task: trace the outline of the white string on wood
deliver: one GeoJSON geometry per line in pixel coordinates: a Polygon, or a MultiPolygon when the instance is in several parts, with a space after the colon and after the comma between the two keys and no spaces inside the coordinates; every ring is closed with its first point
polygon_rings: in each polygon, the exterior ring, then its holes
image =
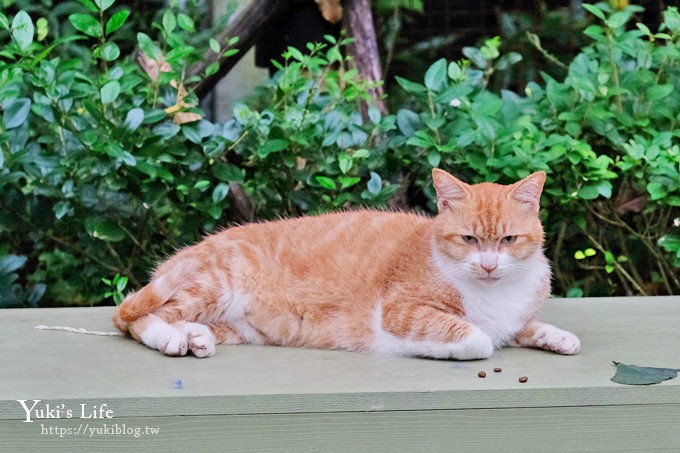
{"type": "Polygon", "coordinates": [[[34,329],[39,330],[51,330],[82,334],[100,336],[125,336],[121,333],[116,331],[110,331],[106,332],[102,331],[90,331],[83,328],[78,328],[59,326],[53,326],[39,325],[34,327],[34,329]]]}

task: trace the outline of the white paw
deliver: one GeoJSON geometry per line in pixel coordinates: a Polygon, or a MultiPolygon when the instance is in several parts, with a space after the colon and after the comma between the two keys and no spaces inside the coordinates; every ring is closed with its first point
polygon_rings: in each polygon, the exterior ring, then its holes
{"type": "Polygon", "coordinates": [[[473,327],[470,333],[458,342],[451,345],[451,358],[461,360],[485,359],[489,357],[493,354],[494,350],[493,342],[491,338],[479,328],[473,326],[473,327]]]}
{"type": "Polygon", "coordinates": [[[215,343],[213,334],[208,327],[202,324],[194,323],[188,323],[183,330],[187,335],[188,341],[188,346],[195,357],[202,358],[212,356],[215,352],[215,343]]]}
{"type": "Polygon", "coordinates": [[[171,356],[183,356],[187,354],[188,348],[188,344],[186,336],[176,331],[169,336],[165,341],[161,340],[159,342],[159,350],[166,355],[171,356]]]}
{"type": "Polygon", "coordinates": [[[171,356],[182,356],[186,355],[188,348],[187,335],[174,328],[163,321],[158,320],[149,324],[145,330],[141,333],[140,338],[143,344],[153,349],[157,349],[164,354],[171,356]]]}
{"type": "Polygon", "coordinates": [[[573,334],[550,325],[546,325],[536,333],[537,337],[536,342],[540,348],[549,350],[564,355],[572,355],[577,354],[580,350],[580,340],[573,334]]]}

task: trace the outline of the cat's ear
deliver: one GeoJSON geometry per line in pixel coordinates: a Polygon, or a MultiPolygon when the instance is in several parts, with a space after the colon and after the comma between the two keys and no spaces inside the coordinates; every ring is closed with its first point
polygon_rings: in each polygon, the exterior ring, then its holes
{"type": "Polygon", "coordinates": [[[461,181],[445,171],[437,168],[432,169],[432,176],[434,185],[437,195],[437,204],[440,212],[451,204],[465,200],[471,197],[469,185],[461,181]]]}
{"type": "Polygon", "coordinates": [[[545,172],[540,171],[532,174],[512,185],[509,193],[509,197],[525,205],[533,212],[537,213],[540,207],[540,198],[546,178],[545,172]]]}

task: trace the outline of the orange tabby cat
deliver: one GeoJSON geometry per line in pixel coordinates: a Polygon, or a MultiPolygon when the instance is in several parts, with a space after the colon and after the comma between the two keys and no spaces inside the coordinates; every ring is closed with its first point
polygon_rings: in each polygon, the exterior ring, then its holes
{"type": "Polygon", "coordinates": [[[238,226],[208,237],[198,244],[181,250],[157,269],[148,285],[127,297],[114,313],[114,325],[147,346],[172,356],[185,356],[189,350],[198,358],[214,355],[216,344],[258,344],[337,349],[388,354],[465,360],[487,358],[497,349],[507,345],[540,348],[563,354],[576,354],[581,347],[577,336],[536,320],[535,316],[550,291],[550,267],[542,251],[543,231],[537,211],[546,174],[539,171],[510,186],[487,183],[468,185],[439,169],[432,170],[439,212],[435,219],[407,213],[364,211],[331,214],[238,226]]]}

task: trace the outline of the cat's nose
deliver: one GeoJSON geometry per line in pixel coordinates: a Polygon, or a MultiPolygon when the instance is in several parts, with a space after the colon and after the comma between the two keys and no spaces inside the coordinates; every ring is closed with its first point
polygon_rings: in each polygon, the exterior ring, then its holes
{"type": "Polygon", "coordinates": [[[480,254],[480,267],[488,273],[486,274],[490,274],[498,267],[498,256],[496,253],[485,251],[480,254]]]}
{"type": "Polygon", "coordinates": [[[487,263],[482,263],[481,266],[488,274],[490,274],[497,268],[497,264],[487,263]]]}

